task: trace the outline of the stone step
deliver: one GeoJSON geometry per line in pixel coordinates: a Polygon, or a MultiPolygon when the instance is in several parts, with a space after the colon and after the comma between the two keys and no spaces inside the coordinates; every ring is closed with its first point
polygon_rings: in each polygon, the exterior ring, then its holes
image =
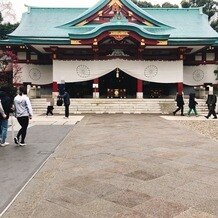
{"type": "MultiPolygon", "coordinates": [[[[131,113],[135,114],[140,113],[146,113],[167,114],[171,113],[176,107],[176,102],[172,99],[71,99],[71,104],[69,109],[71,113],[79,114],[84,113],[100,113],[98,114],[107,113],[131,113]]],[[[47,99],[31,99],[33,110],[35,114],[45,114],[46,110],[48,104],[47,99]]],[[[203,113],[207,113],[207,108],[205,104],[205,99],[197,99],[198,103],[197,107],[197,111],[201,114],[203,113]]],[[[64,114],[64,106],[59,107],[55,105],[54,108],[54,113],[64,114]]],[[[184,111],[188,111],[188,99],[185,99],[184,111]]]]}

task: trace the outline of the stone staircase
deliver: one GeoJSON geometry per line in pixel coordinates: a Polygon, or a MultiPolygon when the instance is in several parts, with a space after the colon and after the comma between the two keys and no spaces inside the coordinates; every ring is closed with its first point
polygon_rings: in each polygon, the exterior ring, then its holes
{"type": "MultiPolygon", "coordinates": [[[[175,110],[176,106],[174,99],[71,99],[70,112],[72,114],[87,114],[91,113],[100,114],[106,113],[113,114],[119,113],[134,114],[171,114],[175,110]]],[[[41,98],[37,99],[31,99],[34,114],[45,114],[48,103],[46,98],[41,98]]],[[[207,114],[207,107],[204,99],[197,99],[198,104],[197,106],[197,110],[199,114],[203,115],[207,114]]],[[[64,114],[64,106],[59,107],[55,105],[54,108],[54,114],[64,114]]],[[[187,113],[188,109],[188,99],[185,99],[185,108],[184,112],[187,113]]],[[[55,101],[56,103],[56,98],[55,101]]]]}

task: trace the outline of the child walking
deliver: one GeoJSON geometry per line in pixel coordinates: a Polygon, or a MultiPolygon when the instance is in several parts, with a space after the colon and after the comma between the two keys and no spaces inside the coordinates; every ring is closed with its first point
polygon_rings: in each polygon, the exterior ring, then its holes
{"type": "Polygon", "coordinates": [[[195,99],[195,94],[194,93],[190,93],[189,98],[189,108],[188,115],[189,117],[192,110],[193,110],[195,114],[195,116],[199,116],[198,115],[196,108],[197,103],[198,104],[195,99]]]}

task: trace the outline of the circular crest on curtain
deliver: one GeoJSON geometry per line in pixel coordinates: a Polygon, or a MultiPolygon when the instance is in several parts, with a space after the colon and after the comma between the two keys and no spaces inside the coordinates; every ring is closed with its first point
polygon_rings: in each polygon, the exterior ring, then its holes
{"type": "Polygon", "coordinates": [[[84,78],[86,78],[90,76],[90,69],[85,65],[79,65],[78,67],[77,65],[76,71],[79,77],[84,78]]]}
{"type": "Polygon", "coordinates": [[[40,79],[41,78],[41,74],[40,70],[36,68],[32,68],[29,72],[29,76],[32,80],[36,81],[40,79]]]}
{"type": "Polygon", "coordinates": [[[153,65],[150,65],[146,67],[144,71],[144,73],[145,77],[150,79],[151,78],[157,77],[155,76],[158,74],[158,70],[157,66],[153,65]]]}
{"type": "Polygon", "coordinates": [[[204,72],[202,70],[198,69],[194,71],[193,74],[193,79],[198,82],[202,80],[203,80],[204,76],[204,72]]]}

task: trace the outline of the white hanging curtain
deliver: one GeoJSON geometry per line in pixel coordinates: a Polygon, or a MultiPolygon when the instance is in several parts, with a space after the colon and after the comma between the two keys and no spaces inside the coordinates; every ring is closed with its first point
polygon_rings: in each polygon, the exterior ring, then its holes
{"type": "Polygon", "coordinates": [[[216,84],[216,76],[214,73],[215,68],[216,70],[216,65],[211,65],[207,64],[209,65],[190,66],[184,66],[184,84],[192,86],[195,86],[204,85],[204,83],[211,83],[216,84]]]}
{"type": "Polygon", "coordinates": [[[79,82],[91,80],[101,77],[106,74],[118,68],[133,77],[142,80],[151,82],[164,83],[172,83],[183,82],[183,61],[138,61],[129,60],[113,59],[114,60],[94,61],[66,61],[54,60],[53,65],[53,80],[59,83],[63,80],[66,82],[79,82]]]}

